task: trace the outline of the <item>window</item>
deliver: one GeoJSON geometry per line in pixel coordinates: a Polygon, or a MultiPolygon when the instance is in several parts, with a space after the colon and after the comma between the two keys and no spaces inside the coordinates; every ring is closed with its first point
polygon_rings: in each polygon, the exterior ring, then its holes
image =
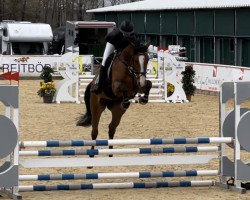
{"type": "Polygon", "coordinates": [[[13,54],[16,55],[42,55],[44,54],[44,50],[43,43],[29,42],[13,42],[12,45],[13,54]]]}
{"type": "Polygon", "coordinates": [[[2,54],[2,37],[0,37],[0,54],[2,54]]]}
{"type": "Polygon", "coordinates": [[[234,39],[231,39],[229,40],[230,44],[230,51],[234,51],[234,46],[235,48],[234,43],[234,39]]]}
{"type": "Polygon", "coordinates": [[[3,36],[7,37],[8,36],[8,32],[6,28],[4,28],[3,31],[3,36]]]}

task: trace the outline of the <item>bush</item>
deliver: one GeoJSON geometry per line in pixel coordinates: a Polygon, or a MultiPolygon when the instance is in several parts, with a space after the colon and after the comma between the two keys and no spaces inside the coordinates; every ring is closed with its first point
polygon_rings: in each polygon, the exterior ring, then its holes
{"type": "Polygon", "coordinates": [[[52,75],[50,74],[54,73],[54,71],[51,67],[45,66],[44,66],[42,71],[40,75],[40,78],[44,80],[45,83],[50,82],[54,81],[52,79],[52,75]]]}
{"type": "Polygon", "coordinates": [[[190,95],[188,96],[194,95],[196,90],[196,86],[194,84],[195,71],[191,65],[187,65],[185,68],[185,71],[182,71],[181,74],[183,75],[182,80],[183,86],[182,86],[184,91],[187,96],[190,95]]]}

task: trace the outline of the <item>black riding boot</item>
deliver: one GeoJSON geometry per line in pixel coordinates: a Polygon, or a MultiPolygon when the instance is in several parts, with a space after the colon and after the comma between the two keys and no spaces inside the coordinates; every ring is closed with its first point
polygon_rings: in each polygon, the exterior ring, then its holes
{"type": "Polygon", "coordinates": [[[98,94],[102,92],[106,81],[107,75],[107,70],[105,66],[101,66],[100,69],[99,78],[98,83],[96,83],[92,89],[92,92],[96,93],[97,94],[98,94]]]}

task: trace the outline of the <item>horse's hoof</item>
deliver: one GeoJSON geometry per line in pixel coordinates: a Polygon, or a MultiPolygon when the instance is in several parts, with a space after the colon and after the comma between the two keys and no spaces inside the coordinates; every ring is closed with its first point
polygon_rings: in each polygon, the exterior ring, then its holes
{"type": "Polygon", "coordinates": [[[143,105],[147,104],[148,102],[148,98],[144,97],[140,97],[139,99],[139,103],[143,105]]]}

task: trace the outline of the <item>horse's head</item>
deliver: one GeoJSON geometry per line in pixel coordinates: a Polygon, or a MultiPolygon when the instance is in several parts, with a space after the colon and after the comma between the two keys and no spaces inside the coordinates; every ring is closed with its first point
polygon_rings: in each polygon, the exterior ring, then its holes
{"type": "Polygon", "coordinates": [[[137,81],[137,85],[140,87],[144,87],[146,83],[146,77],[147,67],[149,59],[148,52],[148,48],[149,44],[144,44],[138,41],[134,41],[130,43],[130,44],[127,48],[127,49],[129,53],[128,53],[126,58],[124,64],[126,64],[130,73],[135,77],[137,81]]]}
{"type": "Polygon", "coordinates": [[[134,65],[135,73],[136,73],[138,78],[137,81],[137,82],[140,87],[144,87],[146,83],[146,77],[148,61],[149,61],[148,48],[149,44],[145,44],[139,43],[135,45],[134,60],[134,65]]]}

